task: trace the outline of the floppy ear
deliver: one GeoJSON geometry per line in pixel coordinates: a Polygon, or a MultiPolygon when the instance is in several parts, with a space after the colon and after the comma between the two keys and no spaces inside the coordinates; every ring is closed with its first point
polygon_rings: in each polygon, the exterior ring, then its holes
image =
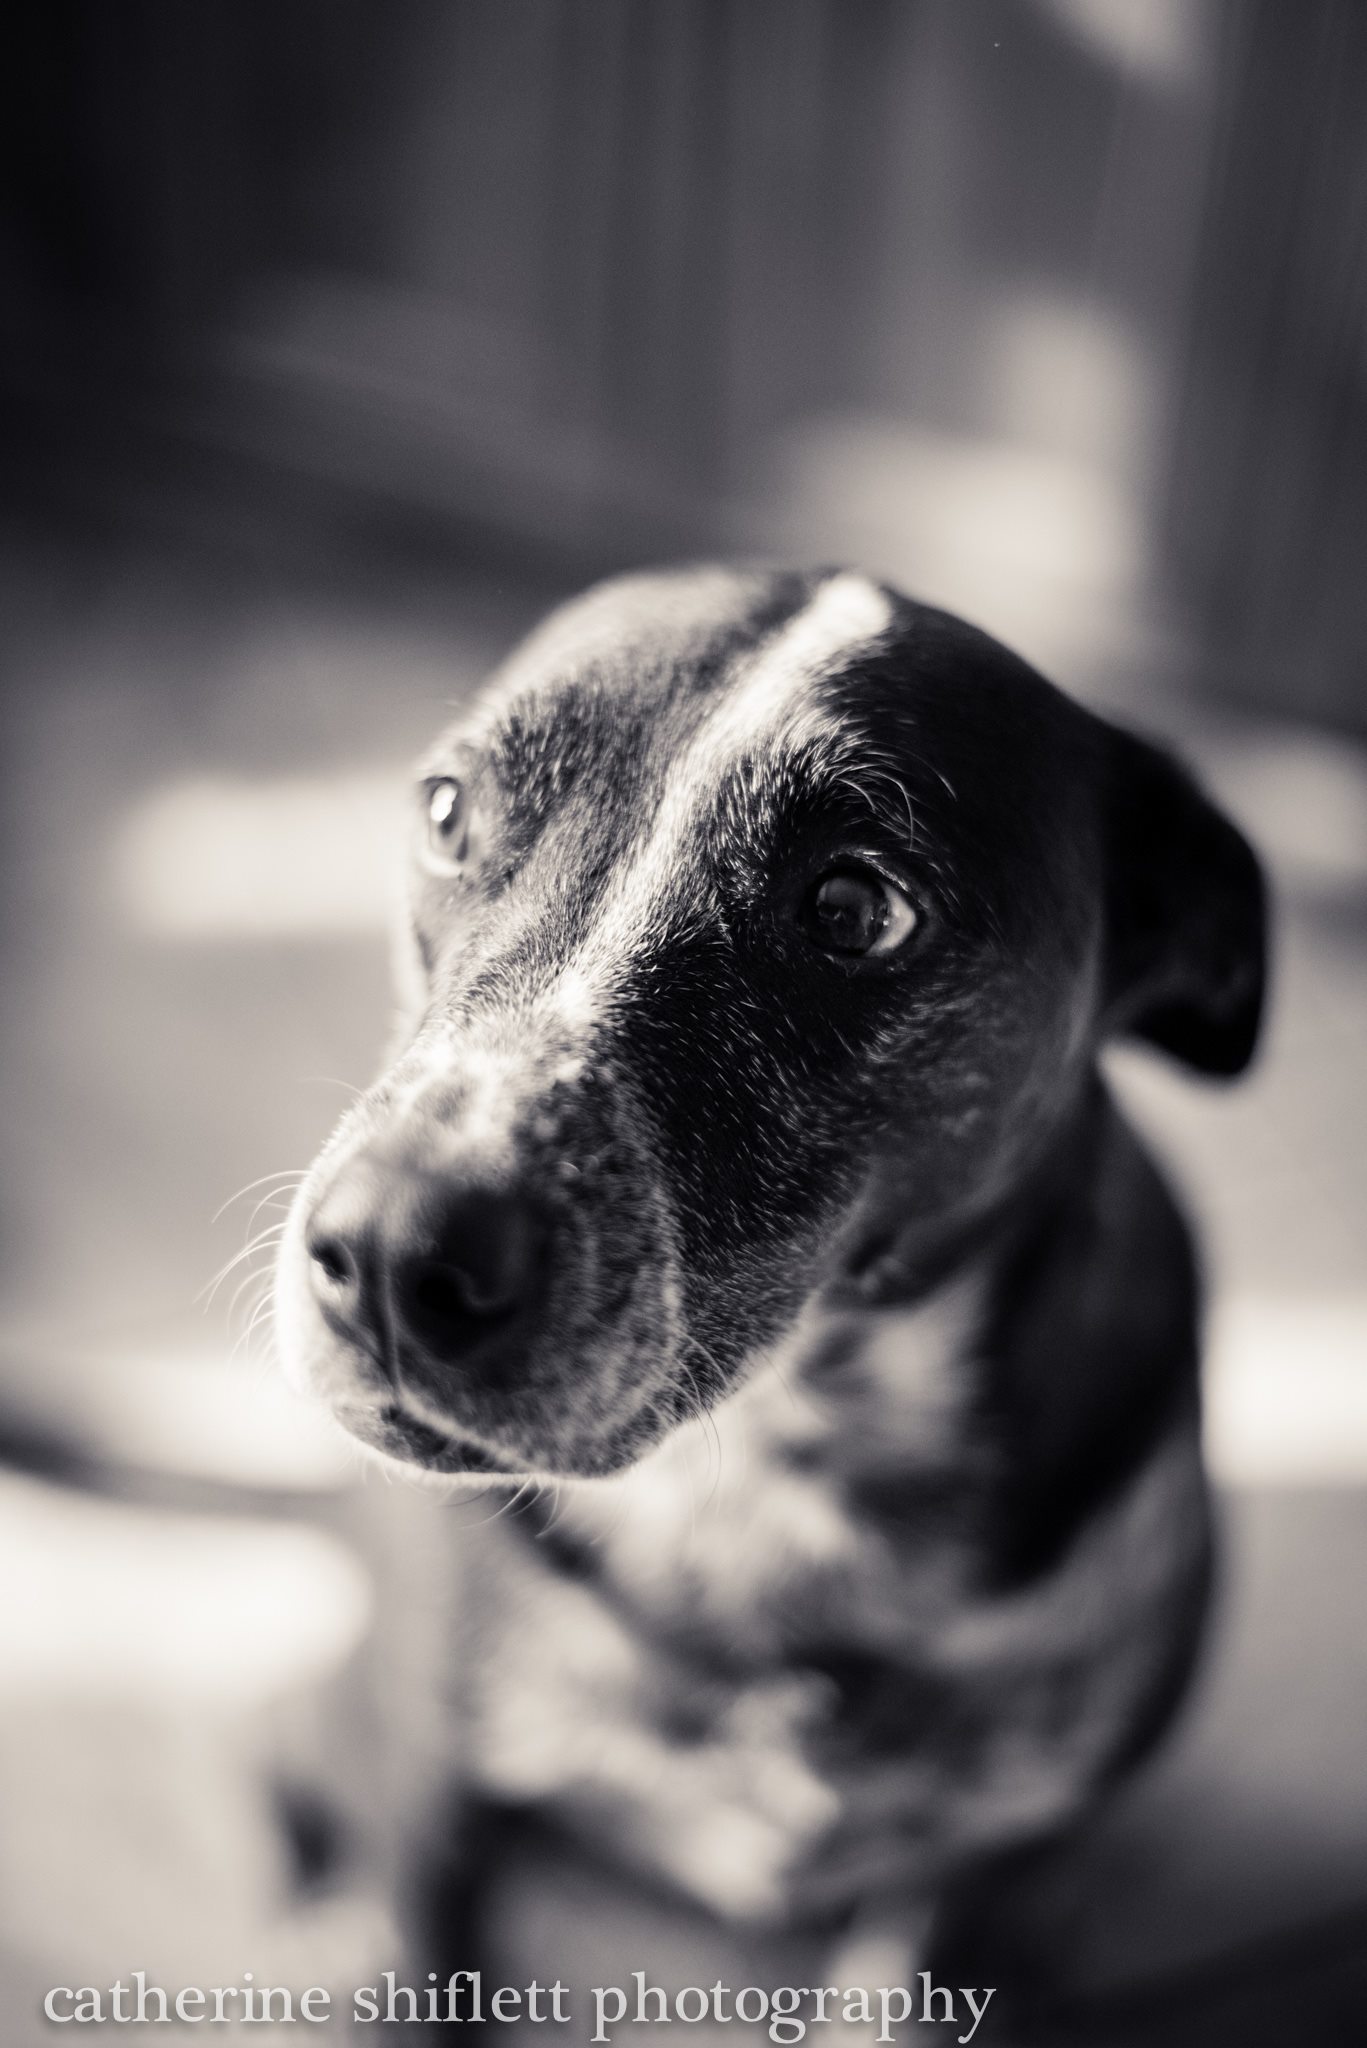
{"type": "Polygon", "coordinates": [[[1107,857],[1105,1022],[1109,1029],[1142,1038],[1207,1075],[1233,1076],[1246,1068],[1256,1045],[1263,1002],[1267,940],[1267,898],[1261,866],[1245,838],[1170,755],[1126,732],[1113,731],[1105,824],[1107,857]]]}

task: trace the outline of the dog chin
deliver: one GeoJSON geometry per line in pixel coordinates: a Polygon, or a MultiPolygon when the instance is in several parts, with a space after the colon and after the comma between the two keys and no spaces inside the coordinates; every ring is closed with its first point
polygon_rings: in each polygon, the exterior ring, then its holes
{"type": "Polygon", "coordinates": [[[521,1481],[530,1476],[530,1470],[453,1425],[437,1427],[393,1403],[380,1407],[335,1406],[334,1420],[363,1448],[384,1462],[400,1465],[412,1476],[471,1479],[490,1483],[504,1480],[521,1481]]]}
{"type": "Polygon", "coordinates": [[[675,1425],[672,1417],[653,1417],[585,1446],[516,1449],[493,1445],[453,1419],[432,1415],[426,1403],[420,1415],[398,1401],[379,1406],[334,1405],[333,1418],[362,1448],[383,1463],[402,1468],[409,1479],[457,1479],[479,1485],[575,1482],[607,1478],[637,1462],[675,1425]]]}

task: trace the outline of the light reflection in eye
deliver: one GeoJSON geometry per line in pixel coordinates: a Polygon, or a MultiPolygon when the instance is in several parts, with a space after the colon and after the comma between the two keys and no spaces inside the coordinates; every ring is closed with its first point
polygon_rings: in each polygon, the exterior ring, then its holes
{"type": "Polygon", "coordinates": [[[427,821],[427,852],[431,858],[429,863],[443,872],[449,872],[461,864],[468,855],[468,807],[462,785],[449,776],[428,784],[427,821]]]}

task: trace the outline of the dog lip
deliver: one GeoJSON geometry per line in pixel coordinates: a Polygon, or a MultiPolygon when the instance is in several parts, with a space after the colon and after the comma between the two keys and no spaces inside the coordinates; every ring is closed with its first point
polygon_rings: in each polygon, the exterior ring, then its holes
{"type": "Polygon", "coordinates": [[[366,1446],[435,1473],[519,1477],[519,1470],[482,1442],[451,1425],[450,1429],[439,1428],[413,1414],[399,1403],[391,1402],[379,1407],[347,1407],[336,1411],[339,1423],[366,1446]]]}
{"type": "Polygon", "coordinates": [[[428,1462],[434,1459],[445,1461],[454,1453],[460,1457],[462,1469],[474,1472],[508,1472],[513,1469],[481,1440],[453,1425],[439,1427],[423,1418],[418,1418],[400,1404],[395,1403],[382,1410],[382,1420],[428,1462]]]}

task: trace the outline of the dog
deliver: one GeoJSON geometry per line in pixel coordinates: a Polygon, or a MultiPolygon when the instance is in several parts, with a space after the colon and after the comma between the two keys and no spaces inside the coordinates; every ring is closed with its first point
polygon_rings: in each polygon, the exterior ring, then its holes
{"type": "Polygon", "coordinates": [[[1186,1222],[1097,1067],[1108,1040],[1142,1039],[1203,1076],[1237,1076],[1255,1052],[1265,977],[1265,887],[1249,844],[1169,755],[1075,704],[987,634],[859,574],[695,569],[612,580],[550,616],[418,769],[400,953],[401,1025],[387,1070],[347,1113],[296,1196],[280,1257],[275,1318],[290,1373],[388,1466],[502,1493],[509,1510],[459,1534],[473,1591],[450,1655],[462,1772],[480,1800],[544,1816],[562,1836],[735,1929],[920,1930],[969,1873],[1068,1834],[1159,1740],[1193,1671],[1211,1579],[1210,1511],[1199,1443],[1198,1269],[1186,1222]]]}

